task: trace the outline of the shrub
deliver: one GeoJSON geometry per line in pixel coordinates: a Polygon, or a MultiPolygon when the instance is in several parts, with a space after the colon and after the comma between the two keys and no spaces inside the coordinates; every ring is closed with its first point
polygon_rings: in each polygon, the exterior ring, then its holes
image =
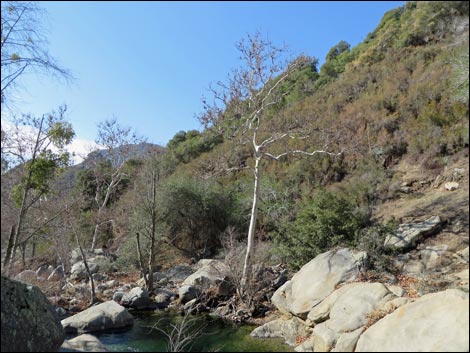
{"type": "Polygon", "coordinates": [[[360,229],[364,226],[367,220],[365,216],[362,212],[358,212],[356,205],[340,194],[322,190],[312,200],[306,201],[298,213],[296,220],[292,223],[284,224],[283,229],[274,236],[275,245],[277,250],[291,268],[297,269],[319,254],[339,245],[348,246],[354,246],[360,229]]]}

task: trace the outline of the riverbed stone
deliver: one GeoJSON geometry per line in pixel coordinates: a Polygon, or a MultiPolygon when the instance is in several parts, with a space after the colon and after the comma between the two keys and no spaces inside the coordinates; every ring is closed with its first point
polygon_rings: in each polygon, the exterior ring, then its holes
{"type": "Polygon", "coordinates": [[[63,327],[66,333],[83,333],[113,329],[131,326],[133,323],[133,318],[125,308],[114,301],[111,300],[89,308],[79,313],[61,321],[63,327]]]}
{"type": "Polygon", "coordinates": [[[61,345],[64,339],[64,332],[58,316],[53,307],[44,294],[35,286],[10,279],[2,276],[1,279],[1,343],[2,351],[30,352],[37,351],[57,351],[61,345]]]}
{"type": "Polygon", "coordinates": [[[355,252],[346,248],[333,250],[320,254],[304,266],[287,282],[276,291],[271,300],[274,305],[282,312],[288,314],[292,314],[304,319],[311,310],[333,292],[338,284],[354,280],[359,274],[362,263],[366,256],[366,252],[355,252]]]}
{"type": "Polygon", "coordinates": [[[373,325],[362,334],[357,343],[356,352],[375,351],[395,352],[400,351],[430,352],[434,351],[469,352],[469,298],[468,293],[454,289],[425,295],[413,302],[402,306],[373,325]]]}
{"type": "Polygon", "coordinates": [[[82,352],[109,352],[110,350],[104,345],[102,343],[98,338],[92,335],[88,334],[82,334],[72,339],[64,341],[61,347],[62,350],[70,350],[82,352]]]}
{"type": "Polygon", "coordinates": [[[138,287],[134,287],[129,292],[125,293],[121,299],[120,304],[125,307],[129,307],[135,309],[155,309],[158,305],[150,299],[148,291],[144,288],[138,287]]]}
{"type": "Polygon", "coordinates": [[[289,318],[291,319],[282,318],[271,321],[253,330],[250,335],[253,337],[266,338],[279,337],[283,338],[288,345],[292,346],[296,346],[298,338],[305,338],[311,335],[311,329],[308,328],[303,321],[296,317],[289,318]]]}

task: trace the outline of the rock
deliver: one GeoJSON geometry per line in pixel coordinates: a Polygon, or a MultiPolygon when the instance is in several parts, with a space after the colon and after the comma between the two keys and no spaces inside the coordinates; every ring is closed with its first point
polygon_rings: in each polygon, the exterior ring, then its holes
{"type": "Polygon", "coordinates": [[[405,291],[402,287],[395,285],[390,285],[386,288],[391,292],[398,297],[402,297],[405,293],[405,291]]]}
{"type": "Polygon", "coordinates": [[[110,289],[111,288],[117,287],[119,284],[120,283],[116,280],[110,280],[105,283],[106,287],[110,289]]]}
{"type": "Polygon", "coordinates": [[[467,245],[467,247],[457,252],[457,254],[464,262],[468,263],[469,261],[469,248],[467,245]]]}
{"type": "Polygon", "coordinates": [[[195,272],[189,265],[183,264],[179,264],[163,272],[162,274],[166,276],[166,278],[169,282],[178,283],[183,281],[188,277],[195,272]]]}
{"type": "Polygon", "coordinates": [[[70,340],[65,340],[61,347],[62,350],[73,350],[83,352],[109,352],[109,350],[103,345],[99,339],[92,335],[88,334],[82,334],[70,340]]]}
{"type": "Polygon", "coordinates": [[[395,234],[388,235],[385,241],[384,246],[393,248],[398,249],[405,249],[414,246],[418,242],[422,240],[426,236],[432,234],[440,227],[441,221],[439,216],[433,216],[428,219],[422,222],[409,223],[405,224],[401,224],[395,234]]]}
{"type": "Polygon", "coordinates": [[[106,274],[94,273],[92,276],[94,281],[103,281],[107,279],[108,278],[106,274]]]}
{"type": "Polygon", "coordinates": [[[340,334],[337,332],[329,328],[326,323],[322,323],[315,326],[313,330],[312,340],[313,348],[313,352],[329,352],[334,345],[338,338],[340,334]]]}
{"type": "Polygon", "coordinates": [[[156,288],[155,293],[154,301],[158,309],[163,309],[167,308],[172,301],[177,297],[177,294],[167,290],[163,289],[157,289],[156,288]]]}
{"type": "MultiPolygon", "coordinates": [[[[77,280],[86,279],[88,276],[85,265],[83,261],[81,261],[74,264],[71,269],[71,278],[75,280],[77,280]]],[[[97,273],[99,269],[99,265],[96,263],[92,262],[91,263],[89,259],[87,262],[91,274],[93,274],[97,273]]]]}
{"type": "Polygon", "coordinates": [[[325,323],[328,329],[338,333],[350,332],[364,326],[368,320],[366,316],[389,300],[395,297],[382,283],[362,283],[348,283],[334,292],[318,305],[311,310],[307,317],[311,322],[319,322],[328,319],[325,323]]]}
{"type": "Polygon", "coordinates": [[[385,312],[391,312],[404,305],[409,303],[410,301],[410,299],[405,297],[400,297],[391,300],[387,302],[381,307],[378,309],[385,312]]]}
{"type": "Polygon", "coordinates": [[[37,287],[6,278],[2,276],[1,279],[1,351],[30,352],[37,351],[52,352],[58,350],[64,339],[64,332],[59,319],[52,305],[41,291],[37,287]]]}
{"type": "Polygon", "coordinates": [[[366,255],[365,252],[355,252],[346,248],[336,250],[332,250],[319,255],[305,265],[294,275],[292,279],[279,288],[274,294],[271,300],[274,305],[282,312],[286,314],[291,314],[305,319],[310,310],[317,305],[331,293],[332,293],[337,285],[341,283],[350,281],[355,279],[359,273],[359,269],[366,255]]]}
{"type": "Polygon", "coordinates": [[[123,296],[124,296],[124,292],[120,291],[116,291],[113,295],[112,300],[116,301],[116,302],[120,303],[123,296]]]}
{"type": "Polygon", "coordinates": [[[59,306],[58,306],[54,308],[56,313],[57,313],[58,318],[61,320],[67,317],[68,315],[67,311],[63,308],[59,306]]]}
{"type": "Polygon", "coordinates": [[[189,285],[184,285],[178,289],[178,293],[179,297],[181,303],[184,304],[190,301],[199,297],[201,293],[201,291],[196,287],[189,285]]]}
{"type": "Polygon", "coordinates": [[[453,191],[459,188],[459,183],[457,182],[448,182],[444,184],[444,186],[445,190],[452,191],[453,191]]]}
{"type": "Polygon", "coordinates": [[[34,284],[34,282],[37,282],[37,276],[35,271],[29,270],[25,270],[15,276],[15,278],[16,280],[31,284],[34,284]]]}
{"type": "Polygon", "coordinates": [[[334,352],[354,352],[355,347],[358,340],[363,331],[364,331],[364,327],[362,327],[358,329],[351,332],[345,333],[343,334],[339,337],[335,346],[331,351],[334,352]]]}
{"type": "Polygon", "coordinates": [[[47,279],[52,272],[53,270],[52,266],[48,266],[44,265],[38,268],[36,272],[36,276],[42,278],[47,279]]]}
{"type": "Polygon", "coordinates": [[[221,260],[212,260],[204,259],[199,261],[199,269],[194,273],[185,279],[182,284],[196,287],[202,291],[206,291],[211,287],[216,289],[216,295],[226,295],[230,294],[231,288],[229,285],[228,280],[229,269],[221,260]]]}
{"type": "Polygon", "coordinates": [[[413,302],[402,306],[392,313],[381,319],[364,332],[359,339],[356,348],[356,352],[372,351],[425,351],[469,352],[469,337],[468,333],[469,327],[469,298],[468,293],[453,289],[425,295],[413,302]]]}
{"type": "Polygon", "coordinates": [[[291,346],[296,346],[298,338],[305,338],[310,336],[311,332],[300,319],[294,317],[288,320],[284,319],[279,319],[271,321],[261,326],[256,328],[251,332],[250,336],[255,337],[263,338],[278,337],[284,338],[286,343],[291,346]]]}
{"type": "Polygon", "coordinates": [[[421,261],[415,260],[410,260],[404,264],[402,271],[407,274],[416,275],[422,274],[425,270],[425,266],[421,261]]]}
{"type": "Polygon", "coordinates": [[[136,309],[155,309],[156,305],[150,298],[148,292],[145,288],[135,287],[128,292],[124,294],[120,302],[124,307],[128,307],[136,309]]]}
{"type": "Polygon", "coordinates": [[[131,326],[133,323],[133,318],[124,307],[118,304],[114,301],[108,301],[89,308],[79,313],[61,321],[66,333],[82,333],[113,329],[131,326]]]}
{"type": "Polygon", "coordinates": [[[62,280],[65,276],[65,274],[64,269],[62,265],[59,265],[59,266],[55,268],[47,279],[49,281],[53,281],[53,282],[62,280]]]}
{"type": "Polygon", "coordinates": [[[196,305],[199,299],[195,298],[189,301],[184,304],[183,309],[185,313],[189,311],[191,311],[192,312],[196,305]]]}

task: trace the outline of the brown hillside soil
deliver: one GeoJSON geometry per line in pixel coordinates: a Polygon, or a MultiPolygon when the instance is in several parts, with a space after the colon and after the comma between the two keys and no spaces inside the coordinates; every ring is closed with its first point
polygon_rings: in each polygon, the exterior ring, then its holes
{"type": "Polygon", "coordinates": [[[374,218],[381,222],[385,222],[393,218],[402,223],[421,221],[436,215],[440,217],[443,223],[439,232],[426,238],[414,249],[409,252],[410,260],[421,261],[421,250],[433,247],[446,247],[446,250],[440,253],[436,265],[431,269],[426,269],[419,273],[407,273],[413,279],[410,288],[421,295],[426,293],[444,290],[448,288],[462,288],[461,285],[467,283],[456,279],[455,274],[468,269],[469,265],[457,252],[462,250],[469,246],[469,159],[467,153],[462,153],[451,160],[446,167],[437,172],[424,169],[417,163],[411,163],[403,160],[393,168],[393,180],[399,184],[409,186],[409,193],[397,193],[397,197],[382,204],[375,210],[374,218]],[[459,183],[458,189],[451,191],[445,189],[445,183],[453,181],[459,183]]]}

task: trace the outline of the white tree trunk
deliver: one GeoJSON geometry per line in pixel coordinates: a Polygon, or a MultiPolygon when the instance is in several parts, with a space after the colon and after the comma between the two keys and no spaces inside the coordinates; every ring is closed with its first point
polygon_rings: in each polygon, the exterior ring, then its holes
{"type": "Polygon", "coordinates": [[[248,234],[247,247],[244,264],[242,277],[241,282],[241,290],[242,294],[244,293],[246,288],[251,265],[251,256],[253,251],[253,247],[257,216],[257,208],[259,196],[259,165],[261,160],[261,156],[256,156],[255,162],[254,175],[255,178],[253,200],[251,214],[249,229],[248,234]]]}

